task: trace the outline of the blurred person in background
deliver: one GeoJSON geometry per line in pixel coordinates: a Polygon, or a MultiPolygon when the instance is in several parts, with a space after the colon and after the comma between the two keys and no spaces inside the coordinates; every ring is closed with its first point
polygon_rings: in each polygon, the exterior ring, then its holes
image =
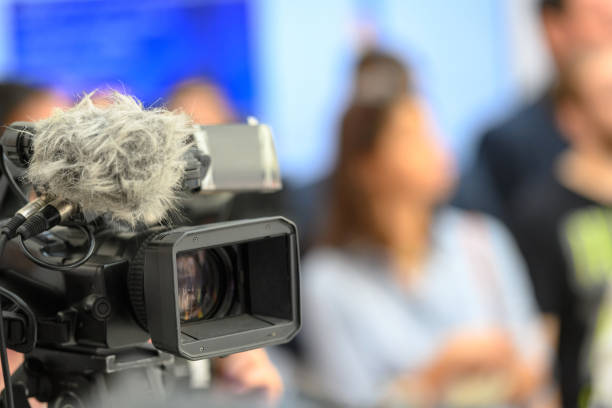
{"type": "Polygon", "coordinates": [[[467,172],[462,180],[455,202],[460,207],[487,212],[509,223],[512,217],[512,203],[521,187],[533,174],[550,169],[555,159],[567,146],[567,142],[559,125],[559,109],[560,98],[556,88],[561,87],[570,56],[583,49],[599,44],[612,42],[612,2],[608,0],[539,0],[540,16],[544,32],[557,72],[555,83],[536,101],[524,107],[505,121],[484,134],[478,147],[476,160],[472,168],[467,172]]]}
{"type": "Polygon", "coordinates": [[[450,157],[437,141],[424,106],[415,95],[400,92],[387,97],[352,101],[341,122],[339,156],[332,180],[330,219],[322,245],[312,250],[303,262],[302,287],[303,328],[300,337],[305,354],[304,363],[323,396],[342,406],[513,406],[532,406],[548,397],[548,356],[546,343],[522,261],[512,240],[501,224],[486,216],[466,213],[444,206],[453,186],[454,172],[450,157]]]}
{"type": "MultiPolygon", "coordinates": [[[[406,95],[413,87],[410,76],[401,60],[392,54],[375,48],[368,48],[363,51],[357,60],[353,74],[350,101],[367,101],[373,103],[390,99],[396,96],[406,95]]],[[[308,185],[288,191],[284,214],[297,223],[300,233],[300,244],[303,255],[311,248],[327,224],[329,215],[330,197],[332,181],[330,175],[308,185]]]]}
{"type": "Polygon", "coordinates": [[[570,148],[559,157],[550,171],[532,179],[522,190],[517,199],[515,227],[516,236],[532,274],[537,296],[543,312],[552,316],[558,348],[558,359],[563,405],[567,407],[586,406],[590,398],[592,406],[612,406],[612,213],[610,209],[612,202],[612,44],[577,53],[566,73],[563,103],[559,105],[561,127],[570,142],[570,148]]]}
{"type": "MultiPolygon", "coordinates": [[[[586,50],[612,43],[612,3],[608,0],[539,0],[540,18],[545,36],[557,71],[555,81],[540,98],[520,110],[504,122],[485,133],[480,143],[474,165],[463,177],[455,202],[460,207],[483,211],[501,218],[517,236],[520,243],[526,235],[523,231],[525,218],[532,219],[534,227],[547,224],[547,217],[539,221],[530,215],[528,207],[533,203],[524,192],[535,179],[540,180],[540,189],[546,180],[552,183],[551,173],[558,157],[567,147],[570,136],[566,125],[568,111],[566,98],[571,98],[565,89],[573,87],[567,83],[575,56],[586,50]],[[522,206],[520,200],[528,200],[522,206]]],[[[526,256],[540,309],[547,315],[546,324],[550,341],[556,344],[560,329],[559,348],[560,376],[565,407],[574,407],[579,387],[576,366],[579,357],[572,356],[583,332],[570,326],[558,328],[559,317],[578,313],[562,303],[560,291],[564,292],[565,274],[562,269],[556,270],[552,283],[545,277],[547,273],[539,271],[535,261],[529,261],[537,251],[527,249],[526,256]],[[572,332],[577,333],[572,340],[572,332]]],[[[557,246],[558,236],[551,235],[541,245],[557,246]]],[[[556,214],[549,214],[553,219],[553,225],[556,214]]],[[[548,249],[542,249],[543,253],[550,253],[548,249]]],[[[550,188],[554,190],[556,184],[551,184],[550,188]]]]}

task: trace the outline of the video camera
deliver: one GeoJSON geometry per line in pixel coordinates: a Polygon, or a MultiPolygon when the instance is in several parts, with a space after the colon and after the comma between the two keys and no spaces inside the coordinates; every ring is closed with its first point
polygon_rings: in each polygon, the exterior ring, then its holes
{"type": "MultiPolygon", "coordinates": [[[[105,374],[145,364],[169,362],[168,356],[142,353],[148,340],[159,350],[191,360],[215,357],[286,342],[295,336],[300,327],[299,298],[299,258],[296,225],[281,217],[219,222],[204,225],[169,228],[163,225],[119,231],[100,218],[89,219],[87,214],[81,214],[79,222],[88,226],[90,240],[71,227],[74,219],[21,243],[9,241],[0,262],[0,286],[4,325],[9,348],[24,353],[48,372],[101,372],[105,374]],[[76,264],[87,256],[87,261],[70,269],[64,265],[76,264]]],[[[190,149],[183,185],[188,200],[195,195],[214,198],[216,192],[275,191],[282,187],[270,128],[252,122],[245,125],[200,126],[193,136],[195,146],[190,149]]],[[[8,126],[0,140],[6,157],[17,167],[28,166],[36,133],[26,122],[8,126]]],[[[50,391],[39,400],[53,400],[58,394],[50,391]]]]}

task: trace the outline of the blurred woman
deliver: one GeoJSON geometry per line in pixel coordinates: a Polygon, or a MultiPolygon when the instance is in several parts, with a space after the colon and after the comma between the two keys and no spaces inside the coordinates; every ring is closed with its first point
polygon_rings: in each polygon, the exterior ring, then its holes
{"type": "Polygon", "coordinates": [[[423,105],[415,95],[409,95],[373,102],[356,100],[344,115],[341,126],[339,158],[334,174],[331,217],[323,244],[308,255],[303,263],[303,329],[301,337],[310,371],[325,397],[344,406],[398,405],[403,406],[523,406],[538,400],[548,379],[548,354],[523,264],[509,235],[499,223],[485,216],[465,213],[443,206],[453,187],[453,167],[449,156],[436,140],[423,105]]]}

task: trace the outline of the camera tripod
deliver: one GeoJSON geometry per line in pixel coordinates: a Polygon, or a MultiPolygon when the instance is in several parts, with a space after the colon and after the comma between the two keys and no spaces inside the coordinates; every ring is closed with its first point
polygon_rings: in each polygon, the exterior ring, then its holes
{"type": "MultiPolygon", "coordinates": [[[[36,349],[26,355],[25,361],[12,376],[15,408],[31,408],[27,398],[34,397],[41,401],[49,403],[49,408],[118,408],[129,407],[162,406],[166,391],[163,382],[163,369],[174,362],[174,356],[160,352],[149,346],[143,346],[111,354],[100,355],[62,350],[36,349]]],[[[5,391],[1,399],[5,401],[5,391]]]]}

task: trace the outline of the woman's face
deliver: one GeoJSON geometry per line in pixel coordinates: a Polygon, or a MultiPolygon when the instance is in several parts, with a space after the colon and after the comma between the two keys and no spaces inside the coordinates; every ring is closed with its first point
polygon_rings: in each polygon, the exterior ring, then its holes
{"type": "Polygon", "coordinates": [[[364,169],[368,173],[364,176],[369,179],[369,189],[378,197],[396,197],[402,199],[417,200],[429,205],[434,205],[446,200],[450,194],[454,183],[455,175],[454,165],[450,156],[438,140],[427,112],[421,103],[416,98],[406,98],[393,105],[384,124],[375,149],[364,169]]]}

